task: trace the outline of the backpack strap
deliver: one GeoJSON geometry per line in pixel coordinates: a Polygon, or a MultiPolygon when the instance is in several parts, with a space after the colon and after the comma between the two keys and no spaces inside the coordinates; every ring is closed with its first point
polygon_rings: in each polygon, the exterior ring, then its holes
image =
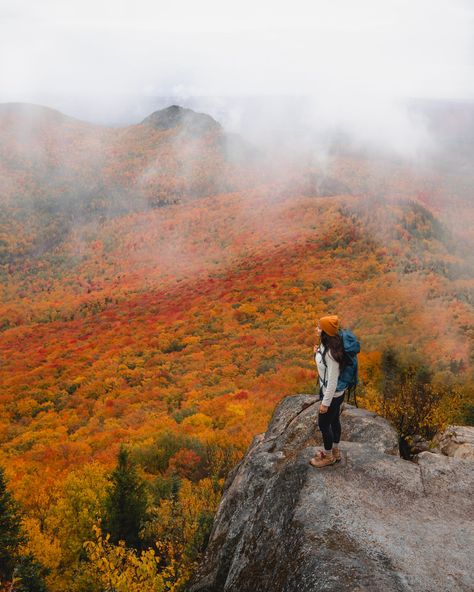
{"type": "Polygon", "coordinates": [[[351,393],[352,393],[354,399],[354,403],[355,407],[358,407],[356,395],[356,391],[357,385],[353,385],[355,386],[350,387],[346,390],[347,396],[347,402],[350,403],[351,393]]]}
{"type": "Polygon", "coordinates": [[[319,384],[319,399],[322,400],[324,395],[323,394],[323,387],[325,387],[327,383],[326,377],[327,371],[327,366],[324,355],[319,346],[317,352],[318,353],[319,353],[321,357],[323,363],[325,367],[324,375],[323,379],[319,378],[318,380],[319,384]]]}
{"type": "Polygon", "coordinates": [[[323,382],[324,387],[328,386],[327,385],[327,378],[326,380],[327,372],[327,365],[325,357],[327,349],[325,348],[323,353],[319,348],[319,352],[321,356],[321,358],[325,368],[323,382]]]}

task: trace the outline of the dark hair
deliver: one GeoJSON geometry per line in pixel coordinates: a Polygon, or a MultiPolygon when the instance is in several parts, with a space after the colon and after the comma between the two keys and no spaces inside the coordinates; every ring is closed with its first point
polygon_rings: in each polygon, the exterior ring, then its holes
{"type": "Polygon", "coordinates": [[[328,335],[326,332],[322,331],[321,334],[321,342],[325,349],[324,357],[327,350],[328,350],[335,361],[339,363],[342,370],[347,364],[347,362],[342,340],[340,334],[333,336],[328,335]]]}

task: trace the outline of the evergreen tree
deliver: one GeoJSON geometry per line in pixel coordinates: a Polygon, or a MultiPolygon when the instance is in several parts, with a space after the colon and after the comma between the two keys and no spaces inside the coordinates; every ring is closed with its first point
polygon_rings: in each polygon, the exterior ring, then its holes
{"type": "Polygon", "coordinates": [[[18,547],[26,540],[21,529],[21,517],[19,507],[7,489],[6,485],[6,481],[3,468],[0,467],[0,582],[11,580],[13,571],[17,557],[18,547]]]}
{"type": "Polygon", "coordinates": [[[146,519],[147,501],[144,482],[140,478],[127,450],[122,445],[118,455],[118,465],[110,477],[111,485],[107,496],[105,516],[103,522],[103,530],[110,534],[110,541],[116,545],[120,539],[125,541],[126,546],[142,550],[142,542],[139,536],[139,532],[146,519]]]}
{"type": "Polygon", "coordinates": [[[30,554],[19,558],[13,573],[14,583],[13,588],[15,592],[48,592],[44,581],[44,577],[50,570],[45,568],[30,554]]]}

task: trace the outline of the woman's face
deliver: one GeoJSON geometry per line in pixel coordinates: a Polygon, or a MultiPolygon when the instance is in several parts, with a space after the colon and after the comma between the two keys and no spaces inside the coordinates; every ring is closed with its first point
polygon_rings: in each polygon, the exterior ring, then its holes
{"type": "Polygon", "coordinates": [[[321,329],[319,325],[319,322],[316,328],[316,333],[318,337],[319,339],[321,335],[321,329]]]}

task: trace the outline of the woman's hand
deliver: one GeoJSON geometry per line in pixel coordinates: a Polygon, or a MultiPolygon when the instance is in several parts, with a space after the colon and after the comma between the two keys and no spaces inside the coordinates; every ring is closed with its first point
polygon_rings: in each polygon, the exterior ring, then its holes
{"type": "Polygon", "coordinates": [[[328,410],[328,406],[321,404],[320,403],[319,413],[326,413],[328,410]]]}
{"type": "Polygon", "coordinates": [[[313,352],[316,353],[318,349],[318,345],[316,345],[318,344],[314,345],[313,352]]]}

